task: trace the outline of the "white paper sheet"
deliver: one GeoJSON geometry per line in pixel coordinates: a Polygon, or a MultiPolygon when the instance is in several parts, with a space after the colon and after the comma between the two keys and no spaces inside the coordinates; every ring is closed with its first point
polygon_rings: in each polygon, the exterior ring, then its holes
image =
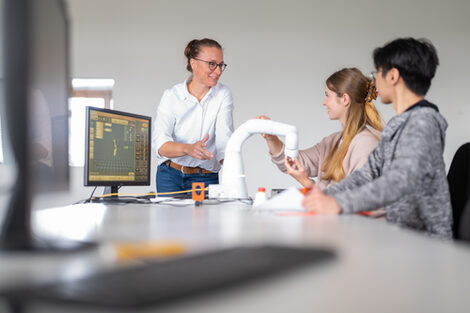
{"type": "Polygon", "coordinates": [[[254,206],[255,209],[262,209],[280,211],[306,211],[302,206],[302,202],[304,195],[300,192],[298,188],[290,187],[290,188],[278,194],[265,202],[264,202],[257,206],[254,206]]]}

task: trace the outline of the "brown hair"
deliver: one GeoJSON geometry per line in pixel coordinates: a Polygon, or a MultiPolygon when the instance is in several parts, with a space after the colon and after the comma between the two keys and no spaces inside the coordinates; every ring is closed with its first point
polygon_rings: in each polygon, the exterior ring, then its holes
{"type": "Polygon", "coordinates": [[[324,161],[321,169],[324,174],[322,179],[327,180],[333,180],[337,182],[341,180],[345,177],[342,164],[351,142],[355,135],[359,133],[368,125],[380,131],[383,131],[383,124],[379,113],[373,104],[370,97],[371,93],[375,93],[375,86],[372,80],[365,77],[359,69],[355,68],[345,68],[334,73],[325,81],[328,88],[336,93],[340,97],[345,94],[349,95],[351,101],[347,119],[343,132],[343,138],[342,142],[338,141],[324,161]]]}
{"type": "Polygon", "coordinates": [[[212,39],[204,38],[199,40],[198,39],[194,39],[189,42],[186,47],[184,51],[184,54],[187,59],[187,63],[186,68],[189,72],[193,72],[190,64],[190,59],[192,59],[197,58],[200,52],[202,46],[203,47],[215,47],[221,50],[222,50],[222,48],[220,44],[216,41],[212,39]]]}

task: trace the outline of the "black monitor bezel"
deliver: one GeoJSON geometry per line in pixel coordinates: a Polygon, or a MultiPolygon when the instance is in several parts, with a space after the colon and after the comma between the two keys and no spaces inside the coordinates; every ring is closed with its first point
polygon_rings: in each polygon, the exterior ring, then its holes
{"type": "MultiPolygon", "coordinates": [[[[32,105],[29,96],[31,82],[32,64],[31,59],[34,53],[32,48],[33,32],[34,5],[36,0],[4,0],[2,13],[3,33],[3,51],[5,94],[2,119],[6,128],[6,134],[11,155],[7,154],[15,164],[16,170],[14,181],[11,189],[9,202],[0,229],[0,249],[2,253],[6,251],[39,252],[66,252],[84,247],[81,243],[66,243],[65,238],[43,238],[33,232],[31,210],[31,204],[35,192],[53,191],[47,188],[44,190],[36,188],[39,181],[35,179],[31,170],[31,157],[30,116],[32,105]]],[[[65,111],[68,111],[69,81],[69,21],[65,0],[56,0],[52,3],[57,4],[64,22],[63,29],[66,37],[64,42],[66,62],[64,69],[67,80],[63,87],[66,93],[65,111]]],[[[64,178],[59,188],[59,184],[54,184],[60,192],[68,189],[70,177],[68,159],[68,145],[64,144],[63,155],[66,161],[62,163],[65,167],[64,178]]],[[[68,126],[64,131],[68,132],[68,126]]],[[[89,248],[93,245],[85,245],[89,248]]]]}
{"type": "Polygon", "coordinates": [[[152,142],[151,138],[152,132],[152,117],[137,114],[104,108],[100,108],[89,106],[86,109],[86,120],[85,153],[84,178],[84,185],[87,186],[149,186],[151,183],[151,148],[152,142]],[[89,129],[90,114],[91,110],[125,116],[128,117],[148,120],[149,124],[149,145],[147,153],[148,163],[148,178],[146,182],[126,181],[90,181],[89,178],[89,129]]]}

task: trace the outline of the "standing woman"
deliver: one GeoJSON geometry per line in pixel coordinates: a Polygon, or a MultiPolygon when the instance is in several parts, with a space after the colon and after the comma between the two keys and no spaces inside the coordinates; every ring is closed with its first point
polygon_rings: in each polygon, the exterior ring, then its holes
{"type": "MultiPolygon", "coordinates": [[[[307,149],[299,151],[299,155],[294,161],[286,158],[283,152],[283,144],[277,136],[264,134],[272,160],[280,170],[291,175],[305,187],[310,186],[311,182],[309,177],[317,177],[317,184],[322,189],[338,182],[363,165],[367,160],[370,153],[377,145],[380,139],[383,126],[380,116],[373,103],[377,95],[373,81],[364,76],[361,71],[356,68],[346,68],[332,74],[326,81],[324,105],[327,109],[330,120],[339,120],[343,131],[336,132],[322,139],[322,141],[307,149]]],[[[260,116],[256,118],[266,119],[266,116],[260,116]]]]}
{"type": "Polygon", "coordinates": [[[157,192],[170,192],[192,189],[192,182],[204,182],[206,187],[209,184],[218,184],[218,173],[223,162],[226,144],[233,131],[233,100],[230,90],[218,81],[226,66],[221,45],[215,40],[205,38],[190,41],[184,51],[187,62],[186,69],[191,73],[185,81],[165,91],[158,106],[154,132],[154,145],[158,162],[156,180],[157,192]]]}

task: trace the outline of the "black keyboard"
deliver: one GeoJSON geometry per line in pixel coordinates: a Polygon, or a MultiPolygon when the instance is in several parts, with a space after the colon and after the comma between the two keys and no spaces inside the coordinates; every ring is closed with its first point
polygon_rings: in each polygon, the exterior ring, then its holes
{"type": "Polygon", "coordinates": [[[192,296],[247,282],[291,269],[333,259],[334,255],[331,251],[322,249],[308,249],[279,246],[263,246],[259,247],[239,247],[183,257],[162,261],[153,261],[141,266],[129,267],[106,272],[102,272],[85,278],[43,286],[12,291],[2,294],[7,298],[19,300],[24,303],[30,300],[63,301],[70,303],[129,309],[134,308],[140,308],[157,305],[192,296]]]}

